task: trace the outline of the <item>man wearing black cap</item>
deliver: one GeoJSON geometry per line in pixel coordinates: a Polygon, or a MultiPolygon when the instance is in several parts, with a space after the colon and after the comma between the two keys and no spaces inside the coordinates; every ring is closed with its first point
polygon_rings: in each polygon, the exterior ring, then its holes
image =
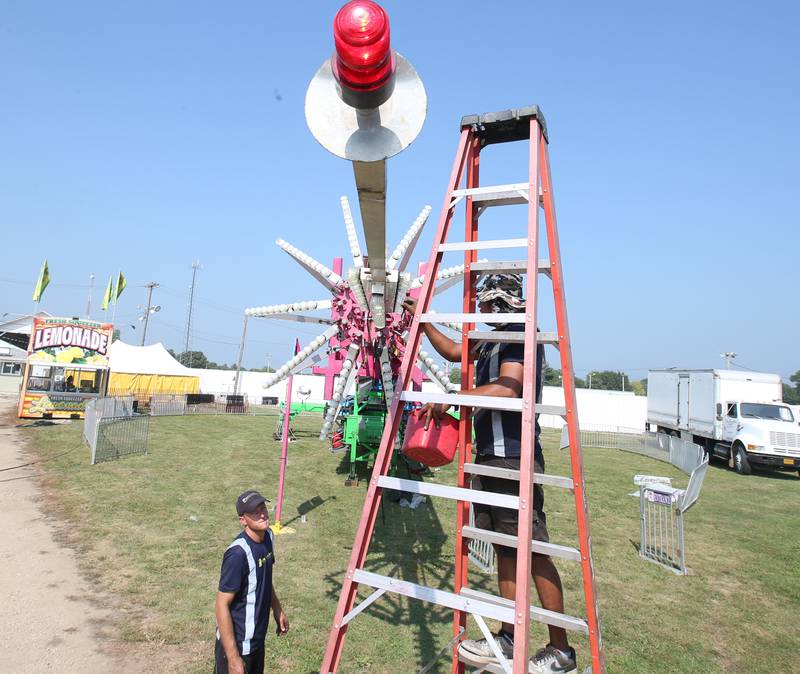
{"type": "Polygon", "coordinates": [[[289,631],[288,621],[275,592],[272,581],[272,568],[275,561],[272,536],[266,504],[267,500],[257,491],[246,491],[238,497],[236,507],[243,530],[224,552],[215,609],[217,628],[215,650],[215,674],[264,674],[264,647],[270,607],[277,625],[276,631],[279,637],[289,631]]]}

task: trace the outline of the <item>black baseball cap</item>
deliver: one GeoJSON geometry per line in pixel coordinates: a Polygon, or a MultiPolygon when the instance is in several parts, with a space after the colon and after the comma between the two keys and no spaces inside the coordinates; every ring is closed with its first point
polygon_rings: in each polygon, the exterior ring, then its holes
{"type": "Polygon", "coordinates": [[[237,513],[240,517],[247,513],[253,512],[261,503],[269,503],[269,500],[264,497],[258,492],[254,490],[248,490],[240,495],[237,500],[236,505],[237,513]]]}

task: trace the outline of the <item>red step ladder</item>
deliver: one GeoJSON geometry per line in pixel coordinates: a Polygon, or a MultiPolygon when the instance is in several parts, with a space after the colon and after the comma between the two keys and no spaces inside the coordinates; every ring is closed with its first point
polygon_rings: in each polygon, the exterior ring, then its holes
{"type": "MultiPolygon", "coordinates": [[[[470,615],[493,645],[485,620],[489,618],[515,624],[515,633],[528,635],[531,619],[588,634],[592,672],[605,672],[591,554],[588,507],[583,470],[567,315],[544,118],[537,106],[462,118],[460,139],[425,277],[392,402],[374,466],[320,673],[337,672],[349,622],[387,591],[454,609],[453,672],[465,672],[465,664],[459,660],[458,647],[470,615]],[[457,500],[456,570],[453,591],[433,588],[365,571],[364,567],[384,488],[457,500]],[[462,391],[472,388],[475,369],[469,351],[476,341],[520,341],[523,332],[476,331],[475,323],[525,323],[523,391],[521,398],[414,392],[410,390],[412,369],[421,345],[423,322],[462,322],[462,391]],[[461,405],[457,486],[448,486],[390,477],[388,473],[402,414],[402,406],[406,401],[461,405]],[[533,541],[532,516],[520,517],[516,538],[469,526],[470,503],[486,503],[530,512],[534,483],[574,491],[579,544],[577,548],[533,541]],[[584,619],[550,611],[531,605],[531,551],[580,562],[587,615],[584,619]],[[521,411],[523,452],[519,472],[471,463],[473,410],[482,409],[521,411]],[[474,590],[467,585],[468,540],[482,540],[517,548],[516,600],[512,601],[474,590]],[[533,450],[536,414],[561,415],[567,421],[572,477],[534,474],[533,450]],[[527,183],[481,187],[478,180],[481,151],[488,145],[514,141],[529,141],[529,174],[527,183]],[[525,275],[526,312],[511,314],[475,314],[475,283],[482,274],[506,272],[523,273],[536,271],[525,275]],[[465,252],[463,314],[430,313],[435,278],[445,251],[465,252]],[[479,216],[489,207],[527,203],[527,237],[501,240],[478,240],[479,216]],[[560,354],[565,407],[536,404],[536,343],[554,345],[560,354]],[[537,293],[540,274],[551,278],[556,318],[556,332],[537,332],[537,293]],[[471,475],[485,475],[519,480],[519,496],[497,494],[469,489],[471,475]],[[477,250],[525,248],[525,259],[477,262],[477,250]],[[463,199],[466,207],[466,230],[463,242],[447,242],[454,211],[463,199]],[[538,260],[540,208],[544,213],[549,260],[538,260]],[[355,606],[359,584],[375,590],[355,606]]],[[[484,667],[482,671],[528,673],[528,638],[517,638],[514,645],[513,665],[505,660],[484,667]]]]}

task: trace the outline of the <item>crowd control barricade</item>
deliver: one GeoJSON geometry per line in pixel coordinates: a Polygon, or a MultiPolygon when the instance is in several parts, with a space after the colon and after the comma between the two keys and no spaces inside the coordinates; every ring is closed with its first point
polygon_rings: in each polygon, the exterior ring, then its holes
{"type": "Polygon", "coordinates": [[[153,416],[181,416],[186,413],[187,401],[187,396],[184,394],[153,394],[150,399],[150,414],[153,416]]]}
{"type": "MultiPolygon", "coordinates": [[[[490,574],[494,574],[496,570],[496,557],[493,545],[487,541],[471,539],[468,548],[468,555],[469,561],[486,573],[490,574]]],[[[469,517],[469,527],[475,527],[475,517],[473,504],[470,504],[469,517]]]]}
{"type": "Polygon", "coordinates": [[[679,575],[687,574],[684,526],[684,515],[697,500],[708,466],[708,458],[701,446],[677,437],[656,434],[661,437],[647,438],[650,443],[668,451],[670,463],[683,472],[689,474],[689,483],[685,489],[673,488],[670,478],[646,475],[636,475],[633,482],[639,486],[640,512],[640,557],[657,564],[679,575]]]}
{"type": "Polygon", "coordinates": [[[133,454],[146,454],[149,435],[149,416],[137,414],[134,409],[134,398],[130,396],[100,398],[92,400],[87,404],[83,434],[91,450],[91,464],[133,454]]]}
{"type": "Polygon", "coordinates": [[[92,464],[136,454],[147,454],[148,444],[150,415],[136,415],[127,417],[113,417],[101,419],[98,425],[96,442],[92,455],[92,464]]]}

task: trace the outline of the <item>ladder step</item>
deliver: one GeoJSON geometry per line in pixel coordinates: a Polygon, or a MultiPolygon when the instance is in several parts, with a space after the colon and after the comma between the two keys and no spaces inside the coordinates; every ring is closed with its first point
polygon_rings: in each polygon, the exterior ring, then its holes
{"type": "MultiPolygon", "coordinates": [[[[536,621],[588,634],[588,625],[585,620],[545,609],[535,606],[530,606],[531,618],[536,621]]],[[[495,603],[499,606],[507,607],[513,610],[514,605],[514,601],[469,588],[464,587],[460,592],[460,596],[469,598],[470,600],[479,601],[483,604],[495,603]]]]}
{"type": "Polygon", "coordinates": [[[487,207],[507,205],[528,204],[529,183],[520,183],[472,188],[455,190],[452,193],[453,201],[453,205],[462,198],[467,197],[471,197],[475,203],[479,203],[483,207],[487,207]]]}
{"type": "Polygon", "coordinates": [[[517,183],[461,189],[457,189],[452,192],[452,196],[456,197],[461,196],[471,196],[475,200],[481,200],[487,197],[498,194],[503,195],[515,194],[521,191],[527,193],[530,184],[527,181],[522,183],[517,183]]]}
{"type": "Polygon", "coordinates": [[[385,489],[389,489],[468,502],[500,507],[518,510],[519,502],[518,496],[470,489],[387,476],[380,476],[377,480],[377,485],[385,489]]]}
{"type": "MultiPolygon", "coordinates": [[[[483,331],[473,330],[468,333],[469,340],[492,342],[511,343],[523,343],[525,336],[524,332],[518,331],[483,331]]],[[[556,333],[552,332],[538,332],[536,342],[540,344],[545,344],[558,345],[558,338],[556,333]]]]}
{"type": "MultiPolygon", "coordinates": [[[[479,261],[471,263],[471,271],[479,275],[490,273],[507,272],[525,273],[527,270],[527,260],[521,260],[493,261],[479,261]]],[[[548,276],[551,276],[551,264],[549,260],[545,259],[539,259],[537,263],[537,271],[548,276]]]]}
{"type": "Polygon", "coordinates": [[[520,412],[524,406],[521,398],[510,398],[495,396],[471,396],[455,394],[434,393],[411,391],[403,391],[400,399],[410,402],[431,403],[440,403],[454,405],[466,405],[477,408],[520,412]]]}
{"type": "MultiPolygon", "coordinates": [[[[470,463],[464,463],[464,472],[473,475],[480,475],[518,481],[520,478],[520,471],[511,469],[482,464],[470,463]]],[[[538,473],[534,473],[534,483],[543,485],[559,487],[571,490],[574,490],[574,484],[572,479],[568,477],[538,473]]]]}
{"type": "MultiPolygon", "coordinates": [[[[484,617],[511,623],[514,622],[513,601],[510,606],[478,597],[464,596],[448,591],[436,589],[359,569],[353,571],[353,580],[357,583],[368,585],[377,589],[383,589],[398,594],[484,617]]],[[[485,594],[490,600],[493,596],[485,594]]]]}
{"type": "MultiPolygon", "coordinates": [[[[408,402],[433,403],[440,403],[452,405],[461,405],[475,408],[500,410],[521,412],[523,408],[523,400],[519,398],[510,398],[495,396],[463,395],[458,393],[450,394],[430,392],[404,391],[401,394],[401,399],[408,402]]],[[[535,413],[566,417],[566,409],[562,406],[536,404],[535,413]]]]}
{"type": "MultiPolygon", "coordinates": [[[[517,536],[492,531],[470,526],[464,526],[462,529],[463,536],[474,540],[478,540],[502,546],[515,548],[519,545],[517,536]]],[[[533,540],[532,545],[533,552],[547,555],[573,561],[581,561],[580,551],[576,548],[549,543],[533,540]]]]}
{"type": "Polygon", "coordinates": [[[427,323],[438,323],[447,322],[462,323],[466,322],[470,323],[495,324],[521,324],[525,322],[526,317],[524,312],[504,313],[441,313],[429,312],[420,314],[420,322],[427,323]]]}
{"type": "Polygon", "coordinates": [[[438,247],[439,252],[475,250],[482,250],[526,247],[528,244],[528,238],[516,238],[512,239],[489,240],[470,242],[463,242],[441,243],[438,247]]]}

